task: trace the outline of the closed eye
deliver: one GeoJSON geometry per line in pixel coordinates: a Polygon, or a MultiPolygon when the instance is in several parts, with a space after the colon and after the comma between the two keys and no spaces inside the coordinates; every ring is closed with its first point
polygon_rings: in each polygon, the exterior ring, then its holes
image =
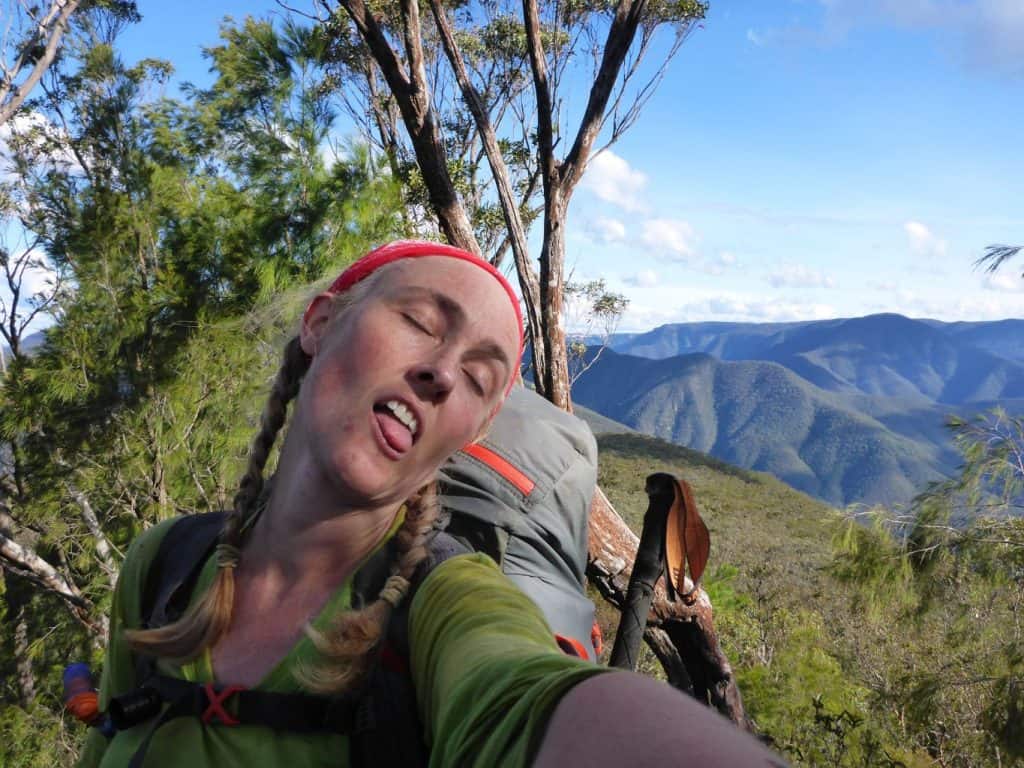
{"type": "Polygon", "coordinates": [[[483,397],[485,393],[485,389],[476,376],[475,376],[467,369],[463,369],[463,371],[474,392],[479,396],[483,397]]]}
{"type": "Polygon", "coordinates": [[[403,312],[402,317],[412,326],[418,330],[430,336],[436,335],[421,321],[415,316],[411,314],[403,312]]]}

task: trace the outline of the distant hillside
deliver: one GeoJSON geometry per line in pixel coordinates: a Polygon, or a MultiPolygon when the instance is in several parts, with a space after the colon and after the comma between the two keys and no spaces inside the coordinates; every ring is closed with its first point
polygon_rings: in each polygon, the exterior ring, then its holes
{"type": "MultiPolygon", "coordinates": [[[[23,338],[21,342],[21,347],[23,351],[30,352],[42,344],[45,339],[44,331],[38,331],[23,338]]],[[[10,354],[10,349],[5,342],[0,341],[0,352],[7,358],[10,354]]]]}
{"type": "Polygon", "coordinates": [[[906,398],[956,405],[976,401],[1024,397],[1024,342],[1024,321],[1010,320],[997,323],[943,323],[910,319],[893,313],[860,318],[779,324],[700,323],[667,325],[639,335],[614,338],[613,350],[655,359],[703,351],[723,360],[762,360],[780,363],[816,386],[829,391],[906,398]]]}
{"type": "Polygon", "coordinates": [[[938,415],[929,407],[887,413],[879,403],[871,403],[881,416],[877,419],[848,405],[843,398],[814,386],[779,364],[753,361],[726,362],[705,354],[687,355],[661,360],[653,360],[607,352],[575,385],[573,400],[642,432],[661,437],[743,467],[770,473],[796,488],[838,505],[854,502],[895,504],[907,501],[948,466],[950,454],[921,437],[938,415]],[[908,421],[901,429],[919,435],[915,440],[889,428],[880,418],[908,421]]]}
{"type": "Polygon", "coordinates": [[[626,434],[631,433],[636,434],[635,430],[619,422],[613,420],[579,404],[573,403],[574,414],[588,424],[594,435],[598,436],[608,434],[626,434]]]}
{"type": "Polygon", "coordinates": [[[962,341],[1001,357],[1024,364],[1024,320],[1016,319],[985,322],[963,322],[946,324],[938,323],[946,332],[962,341]]]}

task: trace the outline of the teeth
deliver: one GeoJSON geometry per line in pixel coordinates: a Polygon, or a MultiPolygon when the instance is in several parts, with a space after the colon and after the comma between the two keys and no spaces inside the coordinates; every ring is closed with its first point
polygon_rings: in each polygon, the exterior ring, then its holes
{"type": "Polygon", "coordinates": [[[387,408],[395,415],[397,419],[409,429],[412,435],[416,435],[418,428],[418,422],[409,409],[401,402],[393,400],[386,403],[387,408]]]}

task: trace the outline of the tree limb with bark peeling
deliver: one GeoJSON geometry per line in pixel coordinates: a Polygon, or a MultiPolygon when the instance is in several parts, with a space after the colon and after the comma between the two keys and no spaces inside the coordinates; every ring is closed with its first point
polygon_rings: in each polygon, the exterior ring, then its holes
{"type": "Polygon", "coordinates": [[[48,5],[41,6],[21,0],[4,0],[5,13],[0,16],[0,22],[3,26],[0,65],[0,125],[6,123],[20,108],[56,58],[62,40],[69,27],[71,17],[81,4],[81,0],[51,0],[48,5]]]}

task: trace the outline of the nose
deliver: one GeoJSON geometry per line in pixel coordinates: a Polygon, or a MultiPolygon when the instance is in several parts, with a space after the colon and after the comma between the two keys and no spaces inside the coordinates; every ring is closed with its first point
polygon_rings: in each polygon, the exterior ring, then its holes
{"type": "Polygon", "coordinates": [[[454,364],[447,356],[437,356],[439,357],[416,364],[410,372],[411,382],[415,392],[420,396],[431,401],[439,401],[444,399],[455,386],[456,378],[454,364]]]}

